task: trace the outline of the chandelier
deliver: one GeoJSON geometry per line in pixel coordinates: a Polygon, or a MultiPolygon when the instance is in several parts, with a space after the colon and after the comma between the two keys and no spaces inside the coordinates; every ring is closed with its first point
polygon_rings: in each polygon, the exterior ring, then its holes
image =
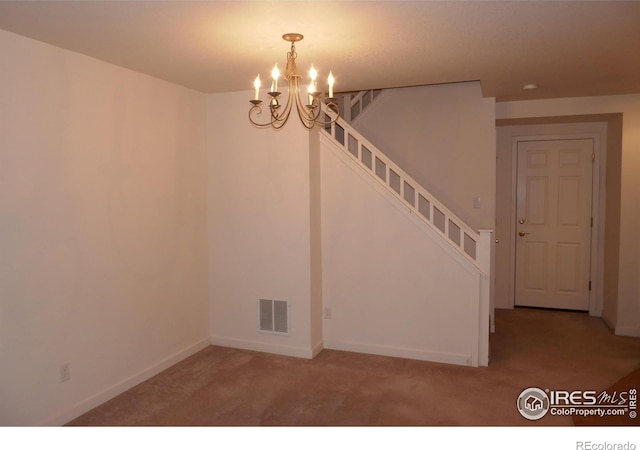
{"type": "Polygon", "coordinates": [[[303,39],[303,35],[295,33],[289,33],[282,36],[284,40],[291,43],[291,49],[287,54],[287,59],[284,77],[288,85],[286,103],[282,106],[280,98],[282,93],[278,91],[278,81],[280,73],[276,63],[272,71],[272,81],[268,99],[269,116],[265,122],[260,122],[259,118],[262,114],[262,102],[259,98],[261,82],[259,73],[254,82],[255,98],[250,100],[249,121],[258,128],[269,128],[280,129],[285,125],[295,104],[297,114],[302,124],[309,130],[313,128],[316,123],[322,123],[326,125],[336,121],[338,116],[338,109],[333,97],[334,77],[330,71],[328,78],[328,94],[326,98],[317,88],[317,72],[312,65],[309,73],[310,81],[308,88],[308,94],[304,100],[301,99],[301,85],[302,77],[298,71],[296,65],[297,54],[295,48],[295,43],[303,39]],[[322,112],[321,98],[328,108],[334,115],[327,114],[325,120],[319,120],[322,112]]]}

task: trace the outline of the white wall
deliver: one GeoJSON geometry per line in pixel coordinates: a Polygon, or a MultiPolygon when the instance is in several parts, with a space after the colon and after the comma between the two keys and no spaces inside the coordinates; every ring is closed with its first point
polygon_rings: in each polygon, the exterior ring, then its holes
{"type": "Polygon", "coordinates": [[[622,113],[622,143],[620,217],[620,246],[616,334],[640,336],[640,240],[637,233],[640,228],[640,179],[640,111],[640,95],[622,95],[620,96],[609,96],[498,103],[496,107],[496,119],[504,119],[569,116],[593,114],[609,114],[622,113]]]}
{"type": "MultiPolygon", "coordinates": [[[[374,193],[367,190],[319,152],[315,136],[293,123],[280,132],[253,129],[246,120],[250,92],[204,95],[77,54],[0,31],[0,55],[4,64],[0,82],[0,287],[0,424],[61,424],[197,350],[209,342],[310,358],[322,348],[323,333],[335,344],[379,352],[396,349],[398,355],[465,363],[476,342],[470,336],[469,297],[473,281],[467,272],[444,258],[434,258],[435,245],[418,238],[418,232],[374,193]],[[283,299],[291,302],[291,333],[287,337],[257,333],[257,299],[283,299]],[[460,280],[453,290],[443,290],[422,279],[423,271],[460,280]],[[335,308],[331,325],[320,321],[323,299],[335,308]],[[59,365],[71,363],[71,381],[59,383],[59,365]],[[343,210],[356,199],[378,205],[371,209],[343,210]],[[374,306],[369,321],[361,323],[363,308],[374,306]],[[355,198],[341,199],[343,185],[355,198]],[[398,229],[404,238],[390,248],[398,229]],[[358,265],[355,261],[374,263],[369,269],[358,265]],[[372,228],[357,236],[367,222],[372,228]],[[378,279],[376,286],[359,282],[378,279]]],[[[478,227],[493,224],[493,143],[493,114],[486,111],[493,100],[478,100],[478,88],[460,85],[456,88],[435,87],[430,93],[449,103],[428,102],[427,124],[446,116],[447,133],[435,140],[458,138],[428,166],[446,177],[452,189],[443,191],[443,201],[450,197],[455,211],[478,227]],[[484,199],[481,210],[469,209],[475,194],[484,199]],[[452,149],[468,154],[461,166],[452,149]],[[474,126],[464,126],[473,118],[479,119],[474,126]]]]}
{"type": "Polygon", "coordinates": [[[478,348],[479,273],[453,252],[445,250],[439,235],[416,224],[399,200],[390,194],[374,187],[371,174],[360,175],[364,170],[348,156],[342,157],[328,146],[323,146],[321,155],[322,183],[322,225],[323,287],[324,307],[331,309],[331,319],[324,319],[324,345],[328,348],[467,365],[473,364],[473,356],[478,348]]]}
{"type": "Polygon", "coordinates": [[[206,260],[206,158],[205,95],[6,32],[0,33],[0,267],[0,425],[62,424],[202,347],[208,343],[206,260]],[[70,362],[71,380],[59,383],[59,364],[70,362]]]}
{"type": "Polygon", "coordinates": [[[479,82],[471,82],[384,90],[378,98],[354,121],[353,126],[397,164],[470,226],[475,229],[493,229],[495,217],[495,103],[493,98],[483,98],[479,82]],[[473,197],[481,197],[481,208],[473,208],[473,197]]]}
{"type": "MultiPolygon", "coordinates": [[[[402,214],[374,189],[336,159],[318,140],[317,131],[310,133],[300,125],[295,117],[280,131],[255,129],[246,119],[251,91],[208,95],[209,159],[209,269],[211,307],[210,324],[214,344],[310,358],[325,347],[472,365],[478,353],[479,272],[466,262],[442,249],[448,245],[436,231],[430,235],[402,214]],[[291,302],[291,334],[287,336],[259,333],[257,301],[262,298],[291,302]],[[323,306],[333,309],[333,319],[321,321],[323,306]]],[[[494,157],[490,180],[495,169],[494,157]]]]}
{"type": "MultiPolygon", "coordinates": [[[[311,276],[312,248],[317,249],[317,239],[312,240],[311,226],[310,135],[293,114],[288,124],[280,131],[255,129],[248,121],[247,114],[253,94],[246,92],[208,95],[209,165],[209,267],[212,343],[302,357],[311,357],[321,349],[320,335],[314,326],[312,341],[312,280],[311,276]],[[258,333],[258,299],[286,300],[290,302],[290,317],[291,331],[289,336],[258,333]]],[[[317,281],[315,277],[313,296],[317,305],[317,281]]]]}

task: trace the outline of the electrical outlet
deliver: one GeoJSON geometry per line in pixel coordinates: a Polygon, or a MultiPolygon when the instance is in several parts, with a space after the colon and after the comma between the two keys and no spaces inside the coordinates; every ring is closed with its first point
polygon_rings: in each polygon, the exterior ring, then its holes
{"type": "Polygon", "coordinates": [[[70,380],[70,363],[64,363],[59,366],[59,378],[60,382],[65,382],[69,380],[70,380]]]}
{"type": "Polygon", "coordinates": [[[332,311],[330,307],[325,307],[324,310],[324,319],[331,319],[332,317],[332,311]]]}

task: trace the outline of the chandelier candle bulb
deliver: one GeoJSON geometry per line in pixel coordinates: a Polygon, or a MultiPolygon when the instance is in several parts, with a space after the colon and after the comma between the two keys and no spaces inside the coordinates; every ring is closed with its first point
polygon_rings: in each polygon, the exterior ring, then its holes
{"type": "Polygon", "coordinates": [[[312,65],[309,72],[309,75],[311,79],[308,90],[309,94],[309,105],[312,105],[314,96],[312,95],[315,93],[316,89],[317,70],[312,65]]]}
{"type": "Polygon", "coordinates": [[[313,81],[309,84],[308,89],[309,105],[313,104],[313,95],[315,91],[315,89],[313,81]]]}
{"type": "Polygon", "coordinates": [[[272,71],[272,77],[273,79],[271,92],[277,92],[278,86],[279,71],[277,65],[276,63],[272,71]]]}
{"type": "Polygon", "coordinates": [[[328,79],[329,90],[329,94],[328,96],[329,98],[333,98],[333,89],[335,80],[333,74],[332,76],[332,72],[330,71],[328,79]]]}
{"type": "Polygon", "coordinates": [[[311,80],[311,85],[313,86],[314,92],[315,90],[317,86],[316,87],[317,80],[316,82],[317,77],[317,73],[316,69],[312,65],[310,69],[309,73],[311,80]]]}
{"type": "Polygon", "coordinates": [[[255,95],[255,100],[259,100],[259,92],[261,85],[260,77],[259,74],[258,74],[254,81],[255,95]]]}

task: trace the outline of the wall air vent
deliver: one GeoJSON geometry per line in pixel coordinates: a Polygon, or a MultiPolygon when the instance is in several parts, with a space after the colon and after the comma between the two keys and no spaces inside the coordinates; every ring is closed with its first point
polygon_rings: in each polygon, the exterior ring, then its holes
{"type": "Polygon", "coordinates": [[[267,333],[288,334],[289,332],[289,322],[288,318],[289,312],[289,308],[288,301],[264,299],[260,299],[258,302],[259,331],[267,333]]]}

